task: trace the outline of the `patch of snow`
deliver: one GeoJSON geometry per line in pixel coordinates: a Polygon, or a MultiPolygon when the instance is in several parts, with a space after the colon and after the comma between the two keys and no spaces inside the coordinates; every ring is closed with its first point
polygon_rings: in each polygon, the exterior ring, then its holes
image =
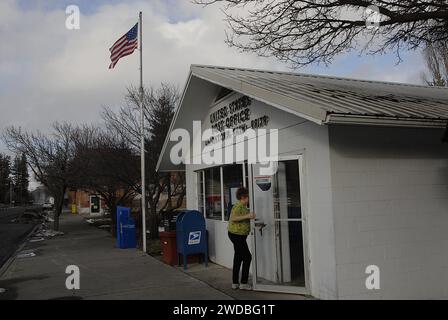
{"type": "Polygon", "coordinates": [[[33,252],[27,252],[23,253],[19,253],[17,256],[17,258],[21,259],[22,258],[27,258],[34,257],[37,255],[33,252]]]}

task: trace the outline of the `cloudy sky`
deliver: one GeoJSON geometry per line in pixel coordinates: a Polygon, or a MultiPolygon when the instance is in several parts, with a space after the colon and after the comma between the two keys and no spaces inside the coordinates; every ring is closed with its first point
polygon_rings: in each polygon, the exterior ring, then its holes
{"type": "MultiPolygon", "coordinates": [[[[121,0],[0,0],[0,34],[3,40],[0,50],[0,129],[10,125],[45,131],[54,121],[93,122],[99,121],[99,113],[103,105],[118,107],[122,101],[127,86],[138,84],[138,53],[120,61],[115,70],[108,70],[109,60],[108,48],[137,22],[139,10],[144,11],[144,73],[145,85],[156,85],[162,82],[173,82],[182,88],[187,77],[190,64],[206,64],[279,70],[288,70],[288,66],[271,59],[261,58],[251,54],[242,54],[224,44],[225,26],[219,6],[204,8],[193,4],[188,0],[153,0],[147,1],[121,0]],[[65,29],[66,5],[77,4],[81,11],[81,29],[76,32],[65,29]]],[[[301,72],[343,76],[367,79],[419,83],[420,74],[424,67],[419,53],[404,54],[405,62],[397,66],[395,57],[391,55],[376,57],[359,57],[355,54],[342,55],[330,68],[315,66],[299,70],[301,72]]],[[[0,151],[4,151],[4,146],[0,144],[0,151]]]]}

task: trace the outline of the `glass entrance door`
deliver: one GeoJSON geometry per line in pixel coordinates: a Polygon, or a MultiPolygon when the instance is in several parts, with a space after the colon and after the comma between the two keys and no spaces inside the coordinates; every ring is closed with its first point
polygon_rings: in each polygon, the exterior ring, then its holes
{"type": "Polygon", "coordinates": [[[301,157],[296,157],[283,158],[279,161],[277,173],[272,176],[265,176],[257,175],[258,169],[257,165],[252,166],[252,201],[251,205],[258,218],[253,222],[252,241],[254,257],[253,264],[253,275],[254,289],[272,291],[296,293],[307,293],[308,278],[307,265],[307,256],[305,238],[305,222],[302,204],[301,189],[301,157]]]}

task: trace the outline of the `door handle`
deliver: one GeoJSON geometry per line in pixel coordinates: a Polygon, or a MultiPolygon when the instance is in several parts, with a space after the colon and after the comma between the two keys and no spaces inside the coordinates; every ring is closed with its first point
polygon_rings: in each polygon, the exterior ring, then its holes
{"type": "Polygon", "coordinates": [[[258,228],[259,231],[261,236],[262,236],[263,229],[268,225],[262,222],[255,222],[255,228],[258,228]]]}

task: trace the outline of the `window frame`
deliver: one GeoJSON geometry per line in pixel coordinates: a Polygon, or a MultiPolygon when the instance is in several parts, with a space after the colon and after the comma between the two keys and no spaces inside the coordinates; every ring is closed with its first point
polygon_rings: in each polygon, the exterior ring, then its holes
{"type": "MultiPolygon", "coordinates": [[[[224,181],[224,166],[217,166],[215,167],[209,167],[205,168],[195,171],[197,179],[200,179],[200,175],[202,178],[202,191],[203,189],[202,198],[202,207],[204,210],[203,214],[205,219],[210,220],[216,221],[227,222],[225,218],[224,181]],[[212,169],[219,169],[220,175],[220,185],[221,207],[221,219],[212,219],[207,217],[206,202],[206,195],[205,180],[206,176],[205,171],[212,169]]],[[[246,169],[247,162],[242,163],[235,163],[231,165],[237,166],[241,166],[243,181],[243,187],[247,188],[248,180],[248,173],[246,169]]],[[[200,198],[199,190],[196,190],[197,198],[198,199],[197,206],[198,210],[200,208],[199,204],[200,198]]],[[[195,184],[198,189],[200,180],[195,184]]]]}
{"type": "Polygon", "coordinates": [[[197,202],[196,204],[198,212],[201,207],[199,204],[202,199],[202,204],[204,218],[206,218],[205,195],[205,171],[203,170],[198,170],[200,171],[195,171],[196,175],[196,182],[195,184],[197,189],[199,186],[199,184],[202,184],[202,198],[201,200],[200,198],[201,196],[198,188],[196,191],[196,194],[197,202]]]}
{"type": "Polygon", "coordinates": [[[223,199],[222,198],[223,193],[222,190],[222,173],[221,166],[217,166],[213,167],[209,167],[196,171],[197,173],[201,172],[203,176],[203,201],[204,213],[204,217],[206,220],[219,221],[223,221],[224,215],[222,211],[223,206],[222,203],[223,199]],[[218,170],[219,168],[219,179],[220,183],[219,184],[220,190],[219,194],[221,198],[221,219],[216,219],[208,217],[207,216],[207,204],[206,193],[207,195],[206,188],[206,171],[209,170],[218,170]]]}

